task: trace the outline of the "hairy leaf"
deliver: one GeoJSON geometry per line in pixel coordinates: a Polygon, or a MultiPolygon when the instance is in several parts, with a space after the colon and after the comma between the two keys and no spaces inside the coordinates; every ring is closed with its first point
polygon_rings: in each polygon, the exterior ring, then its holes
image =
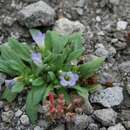
{"type": "Polygon", "coordinates": [[[104,62],[104,58],[103,58],[97,57],[99,58],[95,58],[91,61],[89,61],[89,62],[82,65],[80,65],[79,70],[82,76],[86,77],[87,78],[88,78],[94,75],[96,72],[101,66],[104,62]]]}
{"type": "Polygon", "coordinates": [[[13,87],[12,86],[11,92],[20,93],[24,88],[24,84],[21,82],[16,82],[13,87]]]}

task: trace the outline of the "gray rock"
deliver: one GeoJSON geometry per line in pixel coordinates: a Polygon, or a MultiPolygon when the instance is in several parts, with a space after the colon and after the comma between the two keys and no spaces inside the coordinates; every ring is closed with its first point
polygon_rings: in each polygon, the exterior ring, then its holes
{"type": "Polygon", "coordinates": [[[66,124],[67,127],[67,130],[83,130],[88,127],[88,126],[90,123],[94,123],[93,122],[92,118],[86,115],[77,115],[74,121],[75,122],[69,122],[71,121],[67,122],[67,126],[66,124]]]}
{"type": "Polygon", "coordinates": [[[49,126],[50,125],[48,121],[44,120],[39,120],[38,122],[38,126],[43,127],[41,128],[47,129],[49,126]]]}
{"type": "Polygon", "coordinates": [[[115,106],[120,105],[123,100],[123,89],[120,87],[111,87],[113,88],[108,88],[103,90],[99,90],[90,96],[90,99],[91,103],[98,103],[106,107],[111,107],[115,106]]]}
{"type": "Polygon", "coordinates": [[[109,0],[110,3],[114,5],[119,5],[120,1],[121,0],[109,0]]]}
{"type": "Polygon", "coordinates": [[[125,30],[127,28],[128,22],[124,21],[118,21],[117,24],[117,30],[121,31],[119,30],[125,30]]]}
{"type": "Polygon", "coordinates": [[[108,130],[104,127],[102,128],[99,129],[101,130],[108,130]]]}
{"type": "Polygon", "coordinates": [[[112,75],[105,72],[104,72],[100,74],[99,82],[102,84],[104,84],[104,85],[108,83],[113,81],[112,75]]]}
{"type": "Polygon", "coordinates": [[[82,24],[78,21],[70,21],[70,20],[66,18],[62,18],[58,20],[57,20],[53,29],[54,30],[58,32],[59,32],[64,35],[68,35],[74,32],[79,32],[83,33],[85,29],[84,25],[82,24]]]}
{"type": "Polygon", "coordinates": [[[6,16],[3,21],[3,24],[9,26],[9,27],[13,25],[13,24],[16,20],[16,18],[13,18],[9,16],[6,16]]]}
{"type": "Polygon", "coordinates": [[[23,112],[19,109],[15,112],[15,117],[20,117],[21,116],[23,112]]]}
{"type": "Polygon", "coordinates": [[[24,125],[29,125],[30,121],[29,123],[29,117],[26,115],[22,115],[20,118],[21,123],[24,125]]]}
{"type": "Polygon", "coordinates": [[[129,130],[130,128],[130,121],[124,121],[123,123],[125,127],[125,128],[129,130]]]}
{"type": "Polygon", "coordinates": [[[98,125],[93,123],[92,123],[88,126],[87,130],[99,130],[98,125]]]}
{"type": "Polygon", "coordinates": [[[1,110],[4,106],[4,102],[2,101],[0,101],[0,108],[1,110]]]}
{"type": "Polygon", "coordinates": [[[119,65],[119,69],[121,72],[130,73],[130,61],[125,61],[127,62],[124,62],[119,65]]]}
{"type": "Polygon", "coordinates": [[[38,126],[34,127],[34,130],[44,130],[44,129],[38,126]]]}
{"type": "Polygon", "coordinates": [[[25,25],[29,28],[40,26],[49,26],[55,23],[54,22],[55,13],[54,9],[49,6],[49,5],[42,1],[38,1],[38,2],[31,4],[25,7],[21,10],[20,10],[18,14],[18,18],[17,18],[19,22],[23,25],[25,25]]]}
{"type": "Polygon", "coordinates": [[[2,121],[9,123],[11,122],[13,117],[14,117],[14,112],[12,111],[8,111],[6,112],[2,112],[1,118],[2,116],[2,121]]]}
{"type": "Polygon", "coordinates": [[[103,126],[110,126],[115,124],[117,116],[117,113],[112,109],[102,109],[100,110],[96,110],[93,115],[95,119],[102,123],[103,126]]]}
{"type": "Polygon", "coordinates": [[[120,114],[120,116],[119,116],[122,121],[130,121],[130,110],[122,110],[120,114]]]}
{"type": "Polygon", "coordinates": [[[97,56],[107,58],[109,55],[109,53],[105,48],[101,47],[102,48],[97,48],[95,51],[95,53],[97,56]]]}
{"type": "Polygon", "coordinates": [[[118,124],[114,126],[109,127],[108,130],[126,130],[123,125],[119,123],[120,124],[118,124]]]}
{"type": "Polygon", "coordinates": [[[80,8],[84,7],[85,0],[78,0],[80,1],[76,2],[75,6],[78,7],[82,7],[80,8]]]}

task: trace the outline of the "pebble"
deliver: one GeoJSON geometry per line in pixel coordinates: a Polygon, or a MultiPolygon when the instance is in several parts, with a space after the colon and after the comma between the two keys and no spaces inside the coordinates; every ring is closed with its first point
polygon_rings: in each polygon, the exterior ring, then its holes
{"type": "Polygon", "coordinates": [[[127,28],[128,22],[124,21],[118,21],[117,24],[117,30],[121,31],[119,30],[125,30],[127,28]]]}
{"type": "Polygon", "coordinates": [[[34,130],[44,130],[44,129],[38,126],[34,127],[34,130]]]}
{"type": "Polygon", "coordinates": [[[15,117],[20,117],[21,116],[23,112],[19,109],[15,112],[15,117]]]}
{"type": "Polygon", "coordinates": [[[57,128],[51,129],[54,130],[65,130],[65,126],[61,124],[56,127],[57,128]]]}
{"type": "Polygon", "coordinates": [[[89,124],[92,123],[93,123],[93,121],[91,117],[86,115],[77,115],[74,121],[75,122],[72,122],[68,121],[66,125],[67,129],[68,130],[83,130],[88,127],[89,124]]]}
{"type": "Polygon", "coordinates": [[[96,56],[107,58],[109,54],[109,52],[104,48],[97,48],[95,51],[96,56]]]}
{"type": "Polygon", "coordinates": [[[119,123],[120,124],[118,124],[114,126],[109,127],[108,130],[126,130],[123,125],[119,123]]]}
{"type": "Polygon", "coordinates": [[[130,61],[124,61],[126,62],[122,62],[119,66],[119,70],[124,73],[130,73],[130,61]]]}
{"type": "Polygon", "coordinates": [[[3,21],[3,24],[9,26],[9,27],[13,25],[13,24],[16,20],[16,18],[13,18],[9,16],[6,16],[3,21]]]}
{"type": "Polygon", "coordinates": [[[24,125],[29,125],[30,121],[29,123],[29,117],[26,115],[22,115],[20,118],[21,123],[24,125]]]}
{"type": "Polygon", "coordinates": [[[33,3],[25,7],[21,10],[18,13],[18,14],[17,18],[19,22],[23,25],[25,25],[29,28],[41,26],[49,26],[54,24],[54,21],[55,13],[54,9],[44,2],[40,0],[40,1],[33,3]]]}
{"type": "Polygon", "coordinates": [[[120,1],[121,0],[109,0],[110,3],[114,5],[119,5],[120,1]]]}
{"type": "Polygon", "coordinates": [[[110,108],[111,109],[102,109],[94,111],[94,114],[93,115],[96,120],[102,123],[103,126],[110,126],[115,124],[117,116],[117,114],[114,110],[110,108]]]}
{"type": "Polygon", "coordinates": [[[101,17],[99,16],[97,16],[96,19],[97,22],[101,22],[101,17]]]}
{"type": "Polygon", "coordinates": [[[111,107],[116,106],[121,104],[123,100],[123,89],[120,87],[111,87],[113,88],[108,88],[101,90],[99,90],[91,95],[90,98],[91,103],[98,103],[104,106],[105,107],[111,107]]]}
{"type": "Polygon", "coordinates": [[[4,102],[2,101],[0,101],[0,111],[4,106],[4,102]]]}
{"type": "Polygon", "coordinates": [[[12,111],[8,111],[6,112],[2,112],[1,116],[2,120],[3,121],[9,123],[11,122],[13,117],[14,117],[14,112],[12,111]]]}
{"type": "Polygon", "coordinates": [[[63,35],[68,35],[74,32],[79,32],[83,33],[85,30],[85,26],[78,21],[72,21],[66,18],[62,18],[58,20],[57,20],[53,29],[54,30],[62,34],[63,35]]]}
{"type": "Polygon", "coordinates": [[[98,125],[93,123],[92,123],[88,126],[87,130],[99,130],[98,125]]]}

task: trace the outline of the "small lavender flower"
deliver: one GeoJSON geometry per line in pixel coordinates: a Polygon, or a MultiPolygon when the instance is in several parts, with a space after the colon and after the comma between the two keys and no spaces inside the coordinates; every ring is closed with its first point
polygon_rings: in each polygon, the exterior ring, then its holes
{"type": "Polygon", "coordinates": [[[42,63],[42,57],[40,53],[35,52],[33,53],[32,54],[32,59],[35,64],[38,65],[42,63]]]}
{"type": "Polygon", "coordinates": [[[72,88],[76,85],[76,83],[79,78],[78,74],[70,72],[62,72],[60,76],[60,84],[65,87],[72,88]]]}
{"type": "Polygon", "coordinates": [[[44,47],[45,34],[39,31],[35,33],[32,35],[33,40],[37,43],[37,44],[40,48],[44,47]]]}
{"type": "Polygon", "coordinates": [[[16,79],[14,78],[15,79],[5,80],[5,86],[9,88],[10,89],[13,87],[16,82],[16,79]]]}

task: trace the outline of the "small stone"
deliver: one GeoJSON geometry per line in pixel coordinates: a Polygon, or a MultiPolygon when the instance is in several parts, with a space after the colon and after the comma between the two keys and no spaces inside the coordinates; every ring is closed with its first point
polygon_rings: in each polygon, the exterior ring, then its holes
{"type": "Polygon", "coordinates": [[[125,128],[129,130],[130,128],[130,121],[124,121],[123,123],[125,127],[125,128]]]}
{"type": "Polygon", "coordinates": [[[31,28],[41,26],[49,26],[54,24],[54,21],[55,13],[54,9],[44,2],[40,0],[40,1],[37,2],[29,5],[25,7],[21,10],[18,12],[18,16],[17,18],[19,22],[23,25],[25,25],[29,28],[31,28]]]}
{"type": "Polygon", "coordinates": [[[109,54],[109,52],[104,48],[97,48],[95,52],[96,56],[107,58],[109,54]]]}
{"type": "Polygon", "coordinates": [[[114,110],[110,108],[111,109],[106,109],[96,110],[93,115],[95,119],[102,123],[103,126],[110,126],[115,124],[117,116],[117,114],[114,110]]]}
{"type": "Polygon", "coordinates": [[[108,130],[104,127],[102,128],[99,129],[101,130],[108,130]]]}
{"type": "Polygon", "coordinates": [[[119,5],[120,1],[121,0],[109,0],[110,3],[114,5],[119,5]]]}
{"type": "Polygon", "coordinates": [[[101,22],[101,17],[99,16],[97,16],[96,19],[97,22],[101,22]]]}
{"type": "Polygon", "coordinates": [[[44,130],[44,129],[38,126],[34,127],[34,130],[44,130]]]}
{"type": "Polygon", "coordinates": [[[118,21],[117,24],[117,30],[125,30],[127,28],[128,22],[124,21],[118,21]]]}
{"type": "Polygon", "coordinates": [[[94,123],[93,122],[92,118],[86,115],[77,115],[74,121],[75,122],[69,122],[71,121],[67,122],[67,125],[66,123],[67,130],[83,130],[88,127],[88,126],[90,123],[94,123]]]}
{"type": "Polygon", "coordinates": [[[49,122],[48,122],[45,120],[39,120],[38,122],[38,126],[43,127],[41,128],[47,129],[49,126],[49,122]]]}
{"type": "Polygon", "coordinates": [[[0,108],[1,110],[4,106],[4,102],[2,101],[0,101],[0,108]]]}
{"type": "Polygon", "coordinates": [[[8,111],[6,112],[2,112],[1,118],[2,116],[2,121],[9,123],[11,122],[13,117],[14,117],[14,112],[12,111],[8,111]]]}
{"type": "Polygon", "coordinates": [[[93,123],[92,123],[88,126],[87,130],[99,130],[98,125],[93,123]]]}
{"type": "Polygon", "coordinates": [[[112,75],[105,72],[101,73],[99,81],[101,84],[105,85],[111,82],[111,84],[113,80],[112,75]]]}
{"type": "Polygon", "coordinates": [[[120,124],[118,124],[114,126],[109,127],[108,130],[126,130],[123,125],[119,123],[120,124]]]}
{"type": "Polygon", "coordinates": [[[122,72],[126,73],[130,73],[130,61],[126,61],[122,63],[119,65],[119,70],[122,72]]]}
{"type": "Polygon", "coordinates": [[[84,7],[85,0],[79,0],[78,3],[77,1],[75,6],[78,7],[82,7],[80,8],[84,7]]]}
{"type": "Polygon", "coordinates": [[[115,38],[111,40],[111,43],[115,43],[119,41],[117,40],[119,39],[115,38]]]}
{"type": "Polygon", "coordinates": [[[29,119],[27,115],[22,115],[20,118],[21,123],[24,125],[29,125],[30,121],[29,123],[29,119]]]}
{"type": "Polygon", "coordinates": [[[20,117],[21,116],[23,112],[19,109],[15,112],[15,117],[20,117]]]}
{"type": "Polygon", "coordinates": [[[83,24],[82,24],[78,21],[70,21],[70,20],[66,18],[62,18],[58,20],[57,20],[53,29],[54,30],[58,32],[63,35],[69,35],[73,33],[74,32],[79,32],[83,33],[85,30],[85,28],[83,24]]]}
{"type": "Polygon", "coordinates": [[[98,103],[106,107],[111,107],[115,106],[120,105],[123,100],[123,89],[120,87],[111,87],[113,88],[102,89],[104,90],[99,90],[90,96],[90,99],[91,103],[98,103]]]}
{"type": "Polygon", "coordinates": [[[9,26],[9,27],[13,25],[13,24],[16,20],[16,18],[13,18],[9,16],[6,16],[3,21],[3,24],[9,26]]]}
{"type": "Polygon", "coordinates": [[[83,15],[83,9],[81,8],[76,8],[76,10],[79,15],[83,15]]]}

